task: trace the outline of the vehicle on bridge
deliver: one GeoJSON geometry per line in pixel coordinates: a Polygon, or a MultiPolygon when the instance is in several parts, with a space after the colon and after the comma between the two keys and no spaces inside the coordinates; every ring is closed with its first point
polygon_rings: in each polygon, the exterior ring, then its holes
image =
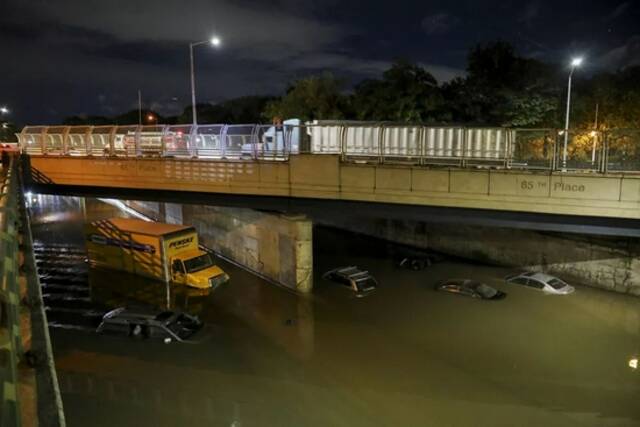
{"type": "Polygon", "coordinates": [[[323,279],[338,283],[353,291],[357,297],[362,297],[372,292],[376,289],[378,284],[374,277],[367,271],[364,271],[355,266],[349,266],[345,267],[340,267],[329,271],[322,275],[323,279]]]}
{"type": "Polygon", "coordinates": [[[479,299],[490,300],[500,300],[506,298],[506,293],[505,293],[478,281],[467,279],[449,279],[437,284],[434,288],[438,291],[446,292],[458,295],[466,296],[479,299]]]}
{"type": "Polygon", "coordinates": [[[204,289],[218,286],[228,281],[229,277],[222,269],[214,264],[209,253],[199,249],[198,237],[194,227],[145,221],[136,219],[115,218],[107,220],[95,221],[86,226],[86,243],[89,262],[91,266],[118,270],[168,282],[204,289]]]}
{"type": "Polygon", "coordinates": [[[203,323],[195,316],[180,312],[168,311],[157,312],[120,307],[105,314],[102,321],[96,331],[102,334],[124,335],[129,337],[142,339],[151,338],[161,339],[168,343],[174,340],[180,342],[186,341],[203,327],[203,323]]]}
{"type": "Polygon", "coordinates": [[[574,292],[576,289],[557,277],[543,273],[537,272],[524,272],[522,273],[506,277],[505,279],[507,282],[522,285],[534,289],[540,290],[547,294],[560,295],[566,295],[574,292]]]}

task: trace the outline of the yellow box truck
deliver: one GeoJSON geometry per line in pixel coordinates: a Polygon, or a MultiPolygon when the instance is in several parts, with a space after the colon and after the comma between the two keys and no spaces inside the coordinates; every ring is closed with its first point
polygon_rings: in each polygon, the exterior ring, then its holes
{"type": "Polygon", "coordinates": [[[122,218],[90,222],[86,227],[86,242],[90,266],[115,269],[155,279],[198,288],[206,288],[215,287],[227,281],[229,277],[222,269],[214,264],[209,254],[199,249],[197,232],[194,227],[122,218]]]}

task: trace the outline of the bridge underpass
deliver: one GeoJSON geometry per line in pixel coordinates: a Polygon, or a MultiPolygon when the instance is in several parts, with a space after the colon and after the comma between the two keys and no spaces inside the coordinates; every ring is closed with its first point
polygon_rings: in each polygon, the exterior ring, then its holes
{"type": "MultiPolygon", "coordinates": [[[[465,300],[431,291],[430,283],[452,275],[486,274],[501,279],[508,269],[457,261],[435,265],[422,272],[399,270],[386,260],[385,243],[322,227],[314,229],[314,259],[316,287],[312,298],[302,298],[260,281],[241,271],[229,270],[235,281],[211,296],[199,313],[219,328],[212,342],[197,346],[165,346],[148,352],[149,343],[119,347],[102,337],[56,327],[53,334],[61,386],[69,419],[80,419],[87,414],[117,413],[135,417],[150,412],[150,419],[167,420],[176,415],[202,425],[217,420],[274,420],[274,424],[302,424],[311,416],[329,425],[337,413],[332,408],[329,415],[314,412],[347,400],[353,402],[338,414],[350,424],[376,425],[370,417],[372,404],[393,409],[381,416],[391,424],[420,425],[427,421],[412,414],[416,406],[410,397],[428,395],[430,389],[438,397],[436,402],[423,403],[432,413],[442,407],[445,397],[467,403],[458,412],[466,414],[496,397],[495,388],[513,395],[513,389],[519,390],[518,400],[539,409],[541,395],[546,402],[569,401],[563,410],[584,413],[586,407],[597,407],[599,411],[619,418],[636,416],[632,397],[635,377],[622,382],[620,372],[628,360],[629,344],[637,334],[637,299],[585,287],[569,297],[547,297],[527,289],[510,289],[507,304],[465,300]],[[319,278],[322,272],[341,263],[353,263],[370,268],[381,281],[380,289],[371,298],[350,300],[319,278]],[[471,380],[493,387],[471,395],[449,391],[458,366],[466,373],[482,352],[489,351],[480,371],[456,379],[465,386],[471,380]],[[396,391],[411,387],[408,393],[391,393],[407,405],[395,412],[395,405],[388,405],[390,381],[396,391]],[[523,369],[505,373],[503,358],[506,352],[523,369]],[[530,372],[547,354],[551,371],[530,372]],[[502,372],[501,382],[485,381],[486,370],[502,372]],[[585,391],[572,385],[576,374],[589,380],[585,391]],[[179,389],[191,404],[166,400],[179,389]],[[225,395],[214,392],[211,384],[224,385],[225,395]],[[104,395],[105,405],[95,405],[96,396],[104,395]],[[365,397],[362,413],[353,411],[365,397]],[[558,333],[550,334],[548,325],[555,325],[558,333]],[[601,370],[604,360],[614,361],[601,370]],[[406,378],[406,366],[411,366],[410,376],[406,378]],[[374,353],[378,360],[366,361],[374,353]]],[[[218,212],[210,206],[198,206],[227,200],[228,210],[252,215],[248,208],[293,213],[305,202],[315,209],[307,212],[318,223],[323,217],[325,224],[402,242],[409,236],[418,237],[411,245],[432,247],[448,243],[451,247],[492,250],[502,247],[525,254],[528,245],[518,246],[507,243],[517,238],[533,247],[565,253],[575,266],[590,263],[610,272],[623,271],[624,248],[616,252],[613,245],[594,252],[600,243],[578,234],[572,238],[549,232],[540,233],[474,225],[441,227],[418,221],[370,217],[360,222],[357,215],[381,206],[390,209],[409,208],[399,204],[230,195],[220,194],[207,202],[205,193],[173,192],[155,198],[150,190],[132,193],[116,188],[42,186],[34,190],[84,190],[86,194],[120,198],[139,210],[145,210],[163,220],[190,222],[197,215],[199,227],[218,212]],[[147,195],[148,200],[133,202],[133,195],[147,195]],[[353,223],[330,223],[346,217],[353,223]],[[332,213],[323,216],[323,206],[332,213]],[[586,243],[588,251],[577,250],[586,243]]],[[[584,423],[603,426],[602,417],[595,418],[584,423]]],[[[418,210],[435,208],[415,205],[417,220],[421,218],[418,210]]],[[[49,213],[34,211],[34,218],[45,218],[49,213]]],[[[52,202],[51,213],[65,211],[52,202]]],[[[37,224],[38,233],[53,228],[37,224]]]]}
{"type": "Polygon", "coordinates": [[[499,170],[483,168],[425,168],[403,165],[345,163],[338,155],[292,155],[287,161],[279,162],[129,158],[92,158],[49,156],[29,156],[33,184],[43,191],[62,191],[90,194],[120,194],[128,198],[173,199],[182,203],[193,203],[195,199],[204,203],[307,215],[314,222],[387,238],[405,244],[437,250],[487,262],[540,269],[561,274],[591,285],[633,294],[640,294],[640,278],[636,270],[639,205],[640,201],[640,177],[636,175],[499,170]],[[474,249],[459,250],[446,243],[455,240],[458,246],[474,249]],[[511,229],[522,230],[515,241],[511,229]],[[539,232],[556,233],[550,237],[539,232]]]}

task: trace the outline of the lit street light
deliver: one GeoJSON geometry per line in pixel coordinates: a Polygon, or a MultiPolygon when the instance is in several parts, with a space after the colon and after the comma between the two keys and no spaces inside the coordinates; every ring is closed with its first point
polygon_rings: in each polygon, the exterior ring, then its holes
{"type": "Polygon", "coordinates": [[[5,106],[1,106],[3,107],[0,107],[0,113],[4,115],[4,114],[8,114],[9,113],[9,109],[5,106]]]}
{"type": "Polygon", "coordinates": [[[192,107],[193,125],[197,125],[196,99],[195,90],[195,82],[194,59],[194,52],[193,47],[205,44],[210,44],[214,47],[219,47],[221,43],[221,39],[217,37],[213,37],[209,40],[194,42],[190,43],[190,58],[191,80],[191,87],[192,107]]]}
{"type": "Polygon", "coordinates": [[[572,77],[574,70],[582,64],[583,58],[579,57],[573,59],[571,63],[571,70],[569,74],[568,80],[568,84],[567,101],[565,122],[564,133],[564,142],[563,153],[562,170],[566,172],[567,156],[568,133],[569,125],[570,107],[571,91],[572,81],[572,77]]]}

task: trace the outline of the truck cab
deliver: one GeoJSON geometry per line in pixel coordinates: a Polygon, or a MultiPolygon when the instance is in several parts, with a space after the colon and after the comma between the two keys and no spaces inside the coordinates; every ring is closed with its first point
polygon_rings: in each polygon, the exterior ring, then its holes
{"type": "Polygon", "coordinates": [[[198,288],[214,288],[225,282],[229,279],[228,275],[219,267],[214,264],[209,253],[199,250],[183,252],[171,259],[171,269],[172,281],[177,284],[182,284],[198,288]]]}

